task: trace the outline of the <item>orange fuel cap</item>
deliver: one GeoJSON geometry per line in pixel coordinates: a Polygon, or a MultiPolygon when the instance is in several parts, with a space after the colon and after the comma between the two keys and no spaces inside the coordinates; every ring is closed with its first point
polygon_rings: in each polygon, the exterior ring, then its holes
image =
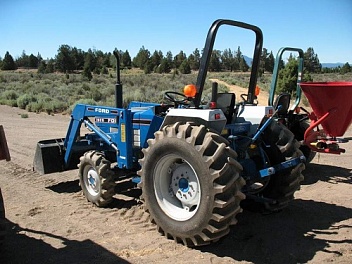
{"type": "Polygon", "coordinates": [[[196,94],[197,90],[195,85],[194,84],[190,84],[185,86],[183,91],[185,96],[191,98],[189,97],[194,97],[196,94]]]}

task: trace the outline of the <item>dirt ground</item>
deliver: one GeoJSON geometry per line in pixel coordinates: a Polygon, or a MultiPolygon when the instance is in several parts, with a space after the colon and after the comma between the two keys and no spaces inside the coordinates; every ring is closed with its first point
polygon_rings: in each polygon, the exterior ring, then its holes
{"type": "MultiPolygon", "coordinates": [[[[125,183],[117,185],[117,193],[110,208],[97,208],[88,203],[81,193],[77,177],[77,170],[41,176],[32,170],[32,165],[36,144],[39,140],[65,137],[69,120],[69,116],[28,113],[28,118],[22,118],[23,110],[0,105],[0,122],[4,127],[12,159],[10,162],[0,161],[0,185],[3,193],[8,223],[8,233],[0,257],[0,263],[166,263],[351,263],[352,255],[352,142],[340,145],[346,149],[346,153],[341,155],[322,154],[317,156],[304,172],[305,179],[300,190],[296,192],[295,199],[286,209],[278,213],[266,215],[245,211],[239,215],[237,225],[232,227],[230,234],[216,243],[208,246],[192,249],[176,243],[160,235],[149,221],[137,198],[141,192],[125,183]]],[[[352,127],[345,135],[352,136],[352,127]]]]}

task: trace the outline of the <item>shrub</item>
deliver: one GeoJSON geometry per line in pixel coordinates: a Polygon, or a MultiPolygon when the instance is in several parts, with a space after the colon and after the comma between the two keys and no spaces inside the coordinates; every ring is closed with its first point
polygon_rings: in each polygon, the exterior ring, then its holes
{"type": "Polygon", "coordinates": [[[8,91],[4,91],[1,96],[3,98],[9,100],[17,100],[17,99],[19,96],[17,92],[13,90],[6,90],[8,91]]]}
{"type": "Polygon", "coordinates": [[[17,104],[19,108],[24,109],[26,109],[27,105],[31,103],[32,102],[37,102],[36,97],[32,96],[34,95],[28,94],[24,94],[20,96],[19,96],[17,100],[17,104]]]}

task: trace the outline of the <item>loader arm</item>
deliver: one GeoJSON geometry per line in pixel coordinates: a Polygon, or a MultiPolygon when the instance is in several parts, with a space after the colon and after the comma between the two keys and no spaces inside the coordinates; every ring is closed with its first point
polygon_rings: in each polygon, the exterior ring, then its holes
{"type": "MultiPolygon", "coordinates": [[[[132,149],[130,146],[132,143],[132,126],[131,113],[129,109],[121,109],[110,107],[105,107],[85,105],[78,104],[74,109],[72,113],[71,120],[64,143],[65,155],[64,157],[65,167],[67,167],[71,160],[72,155],[75,151],[77,139],[80,137],[80,126],[83,124],[100,138],[102,142],[107,145],[110,150],[116,151],[116,157],[119,167],[124,168],[122,167],[131,168],[132,166],[132,149]],[[110,125],[105,127],[99,127],[89,120],[89,117],[94,117],[96,122],[105,122],[110,125]],[[113,129],[117,132],[112,132],[113,129]]],[[[94,141],[93,135],[89,140],[94,141]]]]}

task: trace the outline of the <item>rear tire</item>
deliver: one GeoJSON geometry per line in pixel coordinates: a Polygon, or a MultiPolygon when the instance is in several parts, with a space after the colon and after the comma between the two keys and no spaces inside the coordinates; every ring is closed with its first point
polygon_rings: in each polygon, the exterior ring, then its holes
{"type": "Polygon", "coordinates": [[[115,193],[114,189],[116,185],[113,178],[113,173],[110,168],[111,164],[103,155],[101,152],[95,151],[88,151],[80,158],[79,171],[79,177],[80,185],[85,196],[87,200],[99,207],[103,207],[109,204],[112,200],[112,198],[115,193]]]}
{"type": "MultiPolygon", "coordinates": [[[[275,174],[270,176],[269,180],[260,191],[256,193],[257,196],[271,200],[272,202],[257,203],[254,200],[248,199],[243,203],[244,208],[246,209],[265,212],[274,212],[285,208],[294,198],[294,194],[300,187],[300,182],[304,179],[302,172],[305,167],[305,163],[300,163],[293,167],[276,172],[275,174]]],[[[295,140],[292,132],[285,126],[276,122],[272,122],[262,135],[262,139],[267,147],[263,148],[270,162],[269,166],[275,165],[288,160],[303,156],[303,153],[299,149],[299,143],[295,140]]]]}
{"type": "Polygon", "coordinates": [[[203,126],[195,126],[188,123],[183,125],[178,123],[166,127],[155,133],[155,139],[148,140],[149,147],[143,150],[145,156],[140,161],[142,168],[138,173],[142,176],[142,198],[145,203],[145,210],[150,214],[152,222],[156,224],[159,231],[164,235],[188,246],[196,246],[208,244],[219,239],[229,233],[230,225],[236,223],[236,215],[242,211],[239,204],[245,195],[240,191],[245,181],[239,176],[242,167],[236,160],[237,154],[228,147],[228,142],[217,134],[211,132],[203,126]]]}

